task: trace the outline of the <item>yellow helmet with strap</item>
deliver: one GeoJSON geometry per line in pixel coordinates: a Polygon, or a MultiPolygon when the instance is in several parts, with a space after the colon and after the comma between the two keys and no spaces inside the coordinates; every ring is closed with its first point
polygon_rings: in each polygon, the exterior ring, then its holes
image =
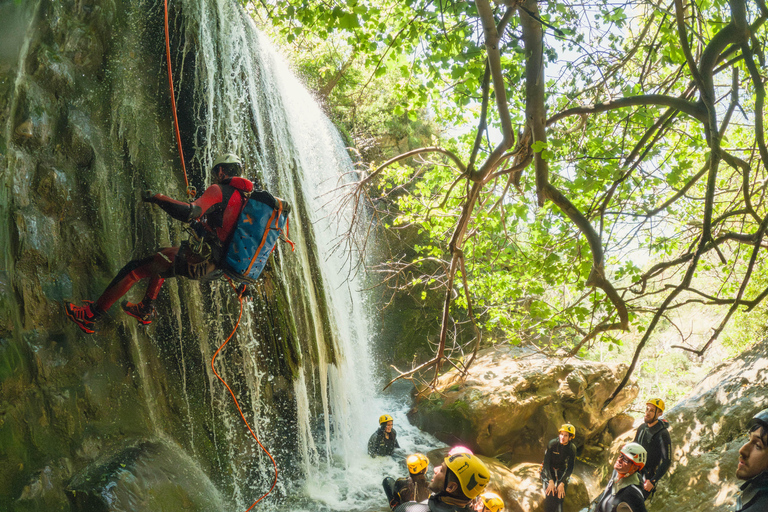
{"type": "Polygon", "coordinates": [[[566,423],[566,424],[561,425],[560,429],[559,427],[559,432],[565,432],[571,435],[572,438],[575,438],[576,434],[576,432],[575,427],[571,424],[566,423]]]}
{"type": "Polygon", "coordinates": [[[659,398],[651,398],[647,400],[646,405],[653,405],[659,409],[660,409],[662,413],[664,412],[665,408],[665,404],[663,400],[659,398]]]}
{"type": "Polygon", "coordinates": [[[388,423],[386,422],[393,421],[393,420],[392,416],[386,414],[379,416],[379,424],[388,423]]]}
{"type": "Polygon", "coordinates": [[[475,455],[464,453],[454,455],[444,458],[444,466],[454,474],[458,480],[461,489],[464,495],[469,499],[474,499],[483,492],[490,479],[490,472],[484,463],[475,455]]]}
{"type": "Polygon", "coordinates": [[[424,454],[420,453],[416,453],[407,457],[406,464],[410,473],[415,475],[420,473],[426,470],[429,464],[429,460],[424,454]]]}
{"type": "Polygon", "coordinates": [[[504,508],[504,503],[502,499],[498,494],[491,492],[486,492],[482,494],[481,493],[480,498],[485,508],[486,508],[492,512],[498,512],[504,508]]]}

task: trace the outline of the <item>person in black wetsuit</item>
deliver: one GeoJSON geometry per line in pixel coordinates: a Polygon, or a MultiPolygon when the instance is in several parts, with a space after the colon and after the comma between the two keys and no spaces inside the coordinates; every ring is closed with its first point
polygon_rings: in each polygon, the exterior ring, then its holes
{"type": "Polygon", "coordinates": [[[393,418],[389,415],[385,414],[379,417],[379,428],[370,438],[368,444],[368,453],[371,457],[384,456],[391,456],[394,452],[395,448],[400,448],[396,436],[396,432],[393,427],[393,418]]]}
{"type": "Polygon", "coordinates": [[[472,500],[478,497],[485,489],[490,479],[490,473],[487,467],[477,456],[465,453],[445,457],[442,464],[435,469],[433,478],[429,485],[429,489],[433,493],[428,500],[421,502],[411,501],[403,503],[394,509],[394,512],[474,512],[471,506],[472,500]]]}
{"type": "Polygon", "coordinates": [[[571,442],[575,437],[575,427],[570,424],[564,424],[560,427],[558,438],[552,439],[548,444],[545,454],[541,472],[541,478],[545,495],[544,506],[544,512],[562,512],[563,503],[569,478],[574,468],[576,453],[574,446],[571,442]]]}
{"type": "Polygon", "coordinates": [[[595,502],[595,507],[590,509],[593,512],[647,512],[644,503],[645,499],[638,472],[644,466],[647,459],[647,452],[640,444],[632,442],[622,448],[615,464],[612,477],[606,488],[595,502]]]}
{"type": "Polygon", "coordinates": [[[647,462],[640,474],[644,480],[643,485],[644,494],[646,498],[654,493],[659,481],[666,473],[671,464],[671,440],[666,420],[660,418],[665,409],[664,401],[659,398],[651,398],[646,403],[646,411],[644,417],[644,423],[638,427],[633,441],[640,444],[647,450],[647,462]]]}
{"type": "Polygon", "coordinates": [[[748,426],[749,440],[739,449],[739,462],[736,472],[737,478],[745,481],[740,487],[740,492],[737,498],[735,512],[768,512],[768,409],[765,409],[752,418],[748,426]]]}
{"type": "Polygon", "coordinates": [[[425,500],[430,496],[429,484],[426,480],[426,473],[429,463],[428,459],[424,454],[416,453],[406,457],[406,463],[409,473],[409,477],[399,478],[396,480],[390,477],[386,477],[383,482],[383,486],[389,502],[390,508],[394,509],[400,504],[409,501],[413,501],[420,502],[425,500]]]}
{"type": "Polygon", "coordinates": [[[193,223],[202,234],[209,251],[208,257],[195,253],[186,242],[177,247],[159,249],[154,255],[142,259],[132,260],[121,269],[96,302],[86,301],[83,307],[70,303],[65,304],[66,314],[80,329],[89,334],[95,333],[97,322],[112,305],[124,295],[140,280],[150,278],[143,300],[135,304],[124,301],[121,305],[123,310],[143,325],[151,324],[155,311],[154,303],[166,278],[179,276],[200,280],[218,277],[217,269],[225,244],[234,230],[243,204],[255,187],[250,180],[240,177],[243,165],[235,154],[223,154],[215,160],[212,167],[212,174],[216,183],[207,188],[200,198],[191,203],[182,202],[147,190],[142,195],[142,201],[156,204],[173,218],[188,223],[193,223]]]}

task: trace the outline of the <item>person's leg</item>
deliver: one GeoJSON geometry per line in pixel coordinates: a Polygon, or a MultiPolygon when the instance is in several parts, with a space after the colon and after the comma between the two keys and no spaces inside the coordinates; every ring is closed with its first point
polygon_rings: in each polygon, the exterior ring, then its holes
{"type": "Polygon", "coordinates": [[[388,502],[391,502],[394,494],[394,488],[395,480],[391,477],[386,477],[382,482],[383,489],[387,497],[388,502]]]}
{"type": "MultiPolygon", "coordinates": [[[[133,285],[139,279],[149,276],[149,282],[142,300],[136,304],[126,301],[121,302],[121,306],[125,313],[137,319],[139,323],[146,325],[150,324],[155,313],[154,303],[166,278],[175,275],[174,270],[175,261],[179,247],[161,249],[143,265],[119,281],[112,296],[117,295],[121,289],[132,279],[134,279],[133,285]]],[[[105,296],[113,303],[119,296],[115,298],[111,297],[105,292],[105,296]]],[[[131,284],[126,290],[130,288],[131,284]]]]}
{"type": "Polygon", "coordinates": [[[104,311],[108,310],[114,303],[124,295],[140,280],[146,278],[152,278],[147,291],[156,298],[164,279],[160,276],[173,267],[173,261],[179,248],[164,248],[151,256],[140,260],[134,260],[125,265],[115,277],[95,303],[95,306],[104,311]]]}

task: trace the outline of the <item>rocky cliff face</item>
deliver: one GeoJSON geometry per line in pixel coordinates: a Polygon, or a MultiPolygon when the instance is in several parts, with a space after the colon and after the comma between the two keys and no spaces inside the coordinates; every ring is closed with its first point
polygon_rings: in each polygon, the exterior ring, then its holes
{"type": "MultiPolygon", "coordinates": [[[[717,367],[682,400],[664,414],[670,423],[670,433],[674,455],[673,462],[668,474],[662,481],[652,503],[652,511],[675,512],[680,510],[726,512],[733,510],[740,482],[735,477],[739,449],[746,441],[746,425],[756,413],[768,407],[768,343],[759,342],[740,356],[717,367]]],[[[618,444],[623,440],[618,438],[614,451],[618,450],[618,444]]]]}
{"type": "MultiPolygon", "coordinates": [[[[212,355],[234,327],[240,305],[225,282],[206,284],[179,279],[167,281],[158,301],[159,317],[147,328],[141,328],[115,306],[95,336],[84,335],[64,316],[63,300],[95,299],[126,261],[152,254],[156,247],[177,245],[185,237],[178,222],[139,200],[145,187],[183,200],[185,187],[173,133],[164,52],[162,1],[37,0],[0,3],[0,350],[0,510],[206,510],[252,503],[272,482],[272,463],[254,444],[210,366],[212,355]],[[184,478],[169,476],[181,467],[190,467],[184,478]]],[[[246,308],[239,332],[217,361],[218,370],[238,394],[244,413],[284,470],[298,476],[321,457],[334,427],[329,395],[345,393],[334,381],[342,364],[339,343],[364,336],[335,312],[323,247],[316,244],[318,223],[303,191],[313,197],[322,191],[320,170],[334,171],[350,163],[326,120],[319,120],[282,84],[274,61],[235,1],[172,2],[170,29],[179,113],[190,181],[199,191],[206,187],[212,155],[225,150],[241,154],[251,175],[294,205],[289,228],[298,250],[294,255],[280,247],[246,308]],[[312,145],[328,148],[326,160],[316,162],[312,145]],[[301,130],[314,130],[308,141],[296,138],[301,130]],[[290,109],[304,109],[302,120],[296,120],[290,109]]],[[[127,298],[138,301],[145,287],[140,283],[127,298]]],[[[282,480],[276,493],[284,493],[291,480],[282,480]]],[[[343,303],[346,316],[354,307],[343,303]]]]}

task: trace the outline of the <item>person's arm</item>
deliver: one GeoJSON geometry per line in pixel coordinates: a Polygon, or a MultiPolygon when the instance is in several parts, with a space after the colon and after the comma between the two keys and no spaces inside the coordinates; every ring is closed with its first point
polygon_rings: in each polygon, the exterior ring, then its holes
{"type": "Polygon", "coordinates": [[[667,430],[663,429],[659,434],[658,448],[660,451],[660,461],[653,475],[649,475],[649,479],[654,484],[665,475],[671,464],[671,438],[667,430]]]}
{"type": "Polygon", "coordinates": [[[551,459],[550,450],[553,442],[550,442],[545,452],[544,460],[542,466],[542,473],[544,477],[547,481],[554,481],[551,469],[551,459]]]}
{"type": "Polygon", "coordinates": [[[371,457],[375,457],[379,455],[378,452],[378,445],[379,433],[377,430],[370,438],[368,444],[368,453],[371,457]]]}
{"type": "Polygon", "coordinates": [[[209,209],[214,205],[220,203],[223,199],[221,188],[217,185],[213,185],[204,192],[202,196],[192,203],[188,203],[176,200],[162,194],[152,194],[152,192],[147,190],[142,195],[142,201],[156,204],[173,218],[183,222],[190,222],[199,218],[209,209]]]}
{"type": "Polygon", "coordinates": [[[573,471],[575,462],[575,449],[571,444],[571,449],[566,457],[565,466],[563,473],[559,479],[557,483],[568,483],[570,477],[573,471]]]}
{"type": "Polygon", "coordinates": [[[393,429],[392,431],[394,444],[394,448],[400,448],[400,446],[397,440],[397,436],[395,430],[393,429]]]}

